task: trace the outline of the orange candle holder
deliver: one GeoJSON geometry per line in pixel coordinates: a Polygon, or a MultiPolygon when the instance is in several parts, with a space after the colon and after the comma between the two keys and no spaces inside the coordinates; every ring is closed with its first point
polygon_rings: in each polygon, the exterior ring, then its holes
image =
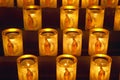
{"type": "Polygon", "coordinates": [[[14,7],[14,0],[0,0],[0,7],[14,7]]]}
{"type": "Polygon", "coordinates": [[[73,6],[78,6],[79,8],[79,0],[62,0],[62,6],[72,5],[73,6]]]}
{"type": "Polygon", "coordinates": [[[35,5],[35,0],[17,0],[17,7],[22,7],[31,5],[35,5]]]}

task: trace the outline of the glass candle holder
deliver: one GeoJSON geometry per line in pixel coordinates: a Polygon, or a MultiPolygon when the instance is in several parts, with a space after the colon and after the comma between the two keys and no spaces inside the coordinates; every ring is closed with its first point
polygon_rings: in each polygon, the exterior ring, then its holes
{"type": "Polygon", "coordinates": [[[109,80],[111,68],[112,58],[110,56],[103,54],[96,54],[91,57],[90,66],[90,80],[109,80]]]}
{"type": "Polygon", "coordinates": [[[67,54],[62,54],[64,55],[59,55],[56,60],[56,77],[57,79],[55,80],[76,80],[76,76],[77,62],[77,58],[74,56],[67,54]]]}
{"type": "Polygon", "coordinates": [[[27,6],[23,8],[23,14],[24,28],[26,30],[36,30],[41,29],[42,25],[42,17],[41,8],[39,6],[35,5],[29,5],[31,6],[27,6]]]}
{"type": "Polygon", "coordinates": [[[39,80],[38,77],[38,58],[35,56],[30,54],[27,54],[23,55],[17,58],[17,64],[18,72],[18,76],[19,80],[39,80]]]}
{"type": "Polygon", "coordinates": [[[104,8],[103,8],[99,6],[92,6],[86,9],[86,21],[85,30],[89,30],[96,27],[103,27],[104,19],[104,8]]]}
{"type": "Polygon", "coordinates": [[[23,54],[23,43],[22,34],[22,30],[15,28],[9,28],[4,30],[3,29],[2,34],[3,45],[4,51],[4,55],[7,56],[19,56],[23,54]]]}
{"type": "Polygon", "coordinates": [[[107,52],[108,47],[109,35],[109,31],[107,29],[99,28],[93,28],[95,29],[91,29],[89,35],[89,51],[88,49],[89,55],[100,54],[98,53],[102,54],[106,54],[107,52]]]}
{"type": "Polygon", "coordinates": [[[99,4],[99,0],[82,0],[81,3],[82,1],[81,6],[82,8],[86,8],[90,6],[97,5],[99,4]]]}
{"type": "Polygon", "coordinates": [[[62,0],[62,6],[72,5],[73,6],[78,6],[79,8],[79,0],[62,0]]]}
{"type": "Polygon", "coordinates": [[[69,29],[65,29],[63,32],[63,53],[65,54],[69,54],[77,56],[80,56],[81,55],[82,43],[82,30],[75,28],[67,28],[69,29]]]}
{"type": "Polygon", "coordinates": [[[0,7],[14,7],[14,0],[0,0],[0,7]]]}
{"type": "Polygon", "coordinates": [[[57,0],[40,0],[40,6],[43,8],[47,7],[50,8],[57,8],[57,0]]]}
{"type": "Polygon", "coordinates": [[[46,29],[41,29],[38,34],[39,39],[38,37],[39,41],[38,39],[39,43],[39,54],[42,56],[56,56],[57,55],[58,47],[58,34],[57,30],[56,30],[52,28],[44,28],[46,29]]]}
{"type": "Polygon", "coordinates": [[[62,30],[68,28],[72,27],[77,28],[78,28],[78,17],[79,11],[78,7],[74,6],[62,6],[60,9],[60,25],[62,30]]]}
{"type": "Polygon", "coordinates": [[[115,10],[115,11],[114,24],[114,30],[116,31],[120,31],[120,6],[117,6],[115,10]]]}
{"type": "Polygon", "coordinates": [[[114,8],[115,7],[118,5],[118,1],[120,0],[101,0],[101,6],[106,7],[114,8]]]}
{"type": "Polygon", "coordinates": [[[17,0],[17,5],[18,7],[22,7],[32,5],[36,4],[35,3],[35,1],[33,0],[17,0]]]}

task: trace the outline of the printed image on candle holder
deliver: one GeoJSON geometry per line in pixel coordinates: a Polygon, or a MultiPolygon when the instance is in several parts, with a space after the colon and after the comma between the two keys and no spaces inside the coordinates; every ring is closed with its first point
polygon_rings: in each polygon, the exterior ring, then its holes
{"type": "Polygon", "coordinates": [[[39,6],[35,5],[29,5],[31,6],[27,6],[23,8],[23,16],[24,26],[25,30],[36,30],[41,29],[42,23],[42,18],[41,14],[42,16],[41,9],[39,6]]]}
{"type": "Polygon", "coordinates": [[[107,52],[108,47],[109,35],[109,31],[105,29],[101,28],[93,28],[95,29],[91,29],[89,35],[89,50],[88,48],[89,55],[100,54],[98,53],[106,54],[107,52]]]}
{"type": "Polygon", "coordinates": [[[117,6],[115,10],[115,11],[114,24],[114,30],[116,31],[120,31],[120,6],[117,6]]]}
{"type": "Polygon", "coordinates": [[[73,6],[78,6],[79,8],[79,0],[62,0],[62,6],[72,5],[73,6]]]}
{"type": "Polygon", "coordinates": [[[110,56],[103,54],[96,54],[92,56],[91,55],[90,68],[90,80],[109,80],[111,69],[112,58],[110,56]]]}
{"type": "Polygon", "coordinates": [[[86,9],[86,21],[85,30],[89,30],[96,27],[103,27],[104,19],[104,8],[103,8],[99,6],[92,6],[86,9]]]}
{"type": "Polygon", "coordinates": [[[47,7],[52,8],[57,8],[57,0],[40,0],[40,6],[43,8],[47,7]]]}
{"type": "Polygon", "coordinates": [[[81,6],[83,7],[81,8],[86,8],[94,5],[98,5],[99,1],[100,0],[82,0],[81,6]]]}
{"type": "Polygon", "coordinates": [[[0,7],[14,7],[14,0],[0,0],[0,7]]]}
{"type": "Polygon", "coordinates": [[[17,62],[18,76],[19,80],[39,80],[38,77],[38,60],[37,56],[35,56],[30,54],[27,54],[23,55],[17,58],[17,62]]]}
{"type": "Polygon", "coordinates": [[[104,8],[108,7],[113,8],[117,6],[118,5],[118,1],[120,0],[101,0],[101,6],[106,7],[104,8]]]}
{"type": "Polygon", "coordinates": [[[23,54],[23,43],[22,34],[22,30],[15,28],[8,28],[10,29],[6,29],[2,31],[2,38],[4,51],[4,55],[7,56],[19,56],[23,54]]]}
{"type": "Polygon", "coordinates": [[[74,6],[62,6],[60,10],[60,24],[62,31],[64,29],[73,27],[78,28],[78,15],[79,11],[78,7],[74,6]]]}
{"type": "Polygon", "coordinates": [[[63,53],[65,54],[69,54],[77,56],[80,56],[81,55],[82,43],[82,30],[75,28],[67,28],[69,29],[65,29],[63,32],[63,53]]]}
{"type": "Polygon", "coordinates": [[[76,76],[77,62],[77,58],[75,56],[67,54],[62,54],[64,55],[59,55],[56,60],[56,77],[57,79],[55,80],[76,80],[76,76]]]}
{"type": "Polygon", "coordinates": [[[43,28],[45,29],[41,29],[38,34],[38,37],[39,41],[38,39],[39,43],[39,54],[42,56],[56,56],[57,55],[58,47],[58,34],[57,30],[56,30],[52,28],[43,28]]]}
{"type": "Polygon", "coordinates": [[[33,0],[17,0],[17,5],[18,7],[22,7],[32,5],[36,4],[35,3],[35,1],[33,0]]]}

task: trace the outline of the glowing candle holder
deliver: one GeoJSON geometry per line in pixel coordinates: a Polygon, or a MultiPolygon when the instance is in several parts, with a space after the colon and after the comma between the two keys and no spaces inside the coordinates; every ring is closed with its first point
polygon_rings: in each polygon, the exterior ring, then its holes
{"type": "Polygon", "coordinates": [[[40,0],[40,6],[43,8],[47,7],[50,8],[57,8],[57,0],[40,0]]]}
{"type": "Polygon", "coordinates": [[[4,54],[6,56],[19,56],[23,54],[23,43],[22,34],[22,30],[15,28],[8,28],[10,29],[6,29],[2,31],[2,38],[3,42],[4,54]]]}
{"type": "Polygon", "coordinates": [[[49,28],[44,28],[46,29],[41,29],[38,34],[39,38],[38,37],[39,41],[39,54],[42,56],[56,56],[57,55],[58,47],[58,33],[55,29],[49,28]]]}
{"type": "Polygon", "coordinates": [[[120,6],[117,6],[115,10],[115,11],[114,24],[114,30],[116,31],[120,31],[120,6]]]}
{"type": "Polygon", "coordinates": [[[59,55],[56,60],[56,75],[57,79],[55,80],[76,80],[76,76],[77,62],[77,58],[74,56],[67,54],[63,54],[65,55],[59,55]]]}
{"type": "Polygon", "coordinates": [[[76,56],[80,56],[81,55],[82,43],[82,30],[74,28],[67,28],[69,29],[65,29],[63,32],[63,53],[67,54],[71,54],[76,56]]]}
{"type": "Polygon", "coordinates": [[[90,6],[97,5],[99,4],[99,0],[82,0],[81,6],[83,7],[81,8],[86,8],[90,6]]]}
{"type": "Polygon", "coordinates": [[[41,29],[42,23],[42,15],[40,7],[36,5],[32,5],[24,7],[23,11],[23,15],[24,25],[25,30],[36,30],[41,29]]]}
{"type": "Polygon", "coordinates": [[[79,0],[62,0],[62,6],[72,5],[73,6],[78,6],[79,8],[79,0]]]}
{"type": "Polygon", "coordinates": [[[96,54],[95,56],[94,54],[91,58],[90,67],[90,80],[109,80],[111,68],[112,58],[110,56],[103,54],[96,54]]]}
{"type": "Polygon", "coordinates": [[[78,17],[79,11],[78,7],[74,6],[62,6],[60,10],[60,23],[61,29],[64,29],[72,27],[77,28],[78,28],[78,17]]]}
{"type": "Polygon", "coordinates": [[[14,0],[0,0],[0,7],[14,7],[14,0]]]}
{"type": "Polygon", "coordinates": [[[86,9],[86,22],[85,29],[87,30],[97,27],[103,27],[104,19],[104,8],[103,8],[99,6],[92,6],[86,9]]]}
{"type": "Polygon", "coordinates": [[[98,53],[103,54],[107,54],[108,45],[109,37],[109,31],[105,29],[101,28],[95,28],[90,30],[89,39],[89,51],[88,49],[89,55],[100,54],[98,53]]]}
{"type": "Polygon", "coordinates": [[[33,0],[17,0],[17,5],[18,7],[22,7],[32,5],[36,4],[35,3],[35,1],[33,0]]]}
{"type": "Polygon", "coordinates": [[[28,54],[24,55],[23,55],[18,58],[17,57],[17,62],[18,74],[19,80],[39,80],[38,77],[38,58],[36,56],[28,54]]]}
{"type": "Polygon", "coordinates": [[[101,6],[105,7],[109,7],[113,8],[117,6],[118,5],[118,1],[120,0],[101,0],[101,6]]]}

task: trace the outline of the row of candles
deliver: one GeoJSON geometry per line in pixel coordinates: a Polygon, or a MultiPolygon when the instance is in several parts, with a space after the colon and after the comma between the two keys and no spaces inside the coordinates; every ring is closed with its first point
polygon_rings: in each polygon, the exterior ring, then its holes
{"type": "MultiPolygon", "coordinates": [[[[39,6],[35,5],[29,5],[31,6],[27,6],[23,8],[23,16],[24,26],[25,30],[37,30],[42,28],[42,10],[39,6]]],[[[60,28],[63,30],[67,28],[71,28],[72,27],[78,28],[79,12],[79,8],[75,6],[62,6],[60,9],[60,28]]],[[[85,29],[86,30],[87,30],[97,27],[103,27],[104,21],[105,8],[103,8],[100,6],[92,6],[86,9],[85,29]]],[[[114,30],[116,31],[120,31],[120,17],[119,19],[120,15],[119,16],[120,12],[120,6],[117,6],[115,11],[114,24],[114,30]]]]}
{"type": "MultiPolygon", "coordinates": [[[[3,42],[4,54],[6,56],[18,56],[22,55],[24,51],[23,50],[23,34],[21,29],[15,28],[9,28],[2,31],[2,38],[3,42]]],[[[38,32],[38,44],[37,44],[39,47],[39,55],[42,56],[57,56],[58,50],[58,31],[56,29],[50,28],[43,28],[45,29],[40,29],[38,32]]],[[[62,38],[63,36],[63,41],[61,41],[63,45],[63,53],[67,54],[71,54],[76,56],[80,56],[81,55],[82,45],[82,37],[83,33],[81,29],[73,28],[67,28],[69,29],[65,29],[61,32],[63,32],[62,38]]],[[[107,53],[109,38],[109,31],[107,29],[101,28],[94,28],[90,30],[89,35],[89,44],[88,51],[89,55],[92,55],[100,53],[104,54],[108,54],[107,53]]]]}
{"type": "MultiPolygon", "coordinates": [[[[109,56],[105,54],[95,54],[90,57],[90,68],[89,79],[92,80],[109,80],[110,76],[111,68],[112,58],[109,56]]],[[[56,80],[76,80],[77,66],[78,61],[76,57],[72,55],[68,54],[63,54],[56,57],[56,80]]],[[[26,54],[24,55],[23,55],[17,58],[17,64],[18,72],[18,76],[19,80],[39,80],[38,77],[39,79],[39,75],[38,68],[39,70],[38,62],[39,64],[38,59],[38,57],[34,55],[30,54],[26,54]]]]}
{"type": "MultiPolygon", "coordinates": [[[[99,5],[100,2],[101,4],[101,6],[108,7],[112,7],[112,8],[118,5],[119,0],[61,0],[62,2],[62,6],[69,5],[79,6],[81,3],[81,7],[84,8],[85,8],[92,5],[99,5]]],[[[57,7],[57,0],[38,0],[41,7],[58,8],[57,7]]],[[[35,4],[35,0],[16,0],[17,2],[17,6],[20,7],[31,5],[34,5],[35,4]]],[[[14,7],[14,0],[0,0],[0,6],[3,7],[14,7]]]]}

